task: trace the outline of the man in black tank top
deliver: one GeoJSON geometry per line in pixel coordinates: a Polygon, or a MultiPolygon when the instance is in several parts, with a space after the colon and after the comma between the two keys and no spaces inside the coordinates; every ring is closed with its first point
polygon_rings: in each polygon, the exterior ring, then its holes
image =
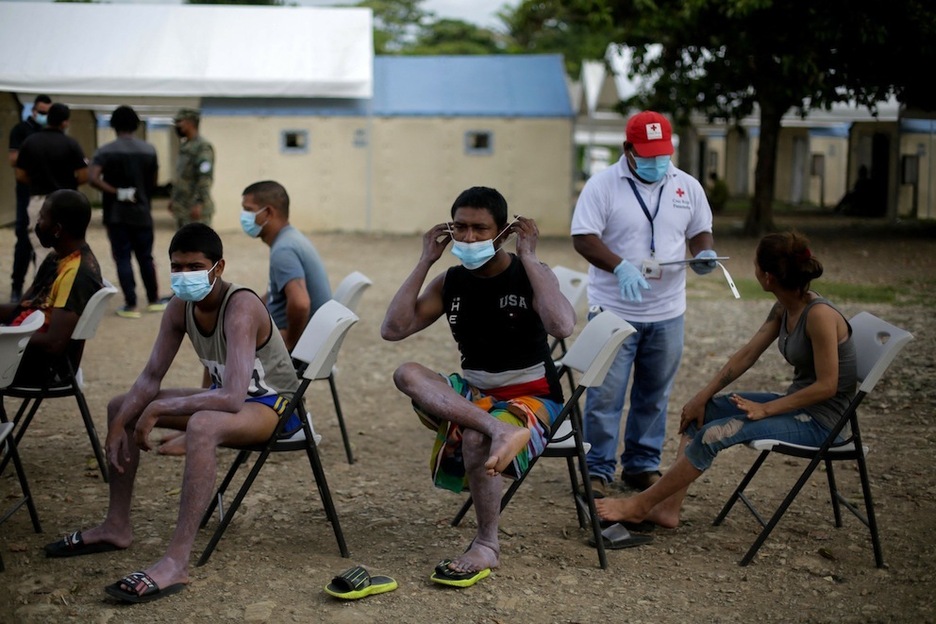
{"type": "Polygon", "coordinates": [[[167,307],[148,363],[128,392],[111,400],[108,406],[108,427],[105,447],[110,467],[110,499],[106,518],[98,527],[76,532],[46,546],[47,557],[69,557],[129,548],[133,540],[130,515],[132,489],[141,452],[154,448],[148,437],[155,426],[183,430],[184,434],[159,447],[161,453],[168,449],[186,454],[177,522],[165,554],[157,562],[106,587],[104,592],[123,602],[148,602],[182,590],[188,583],[188,562],[201,517],[212,496],[216,474],[216,447],[223,444],[251,445],[265,443],[274,432],[290,395],[299,383],[283,341],[261,299],[250,290],[221,280],[225,265],[221,240],[209,226],[196,222],[179,229],[169,247],[173,296],[167,307]],[[212,388],[161,388],[162,381],[187,335],[202,363],[212,371],[212,388]]]}
{"type": "Polygon", "coordinates": [[[380,331],[383,339],[397,341],[423,330],[445,315],[461,354],[462,372],[445,377],[416,362],[403,363],[394,373],[395,385],[412,400],[421,422],[438,432],[432,461],[435,485],[456,491],[470,487],[478,523],[477,533],[465,554],[438,564],[431,578],[438,583],[466,587],[487,576],[499,563],[498,529],[502,474],[517,479],[544,447],[549,428],[561,409],[562,393],[547,345],[547,334],[560,339],[572,334],[576,316],[551,270],[536,258],[537,229],[533,220],[518,216],[508,225],[506,201],[494,188],[474,187],[463,192],[452,205],[452,222],[436,225],[423,236],[422,256],[391,302],[380,331]],[[420,294],[431,266],[438,261],[449,242],[454,240],[452,253],[463,262],[431,280],[420,294]],[[517,234],[516,254],[509,254],[502,246],[509,234],[517,234]]]}

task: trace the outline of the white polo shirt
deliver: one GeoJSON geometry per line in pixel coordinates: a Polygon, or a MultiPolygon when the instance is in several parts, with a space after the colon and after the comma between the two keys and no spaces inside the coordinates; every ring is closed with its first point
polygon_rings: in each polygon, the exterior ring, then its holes
{"type": "MultiPolygon", "coordinates": [[[[596,235],[614,253],[639,268],[644,260],[651,257],[651,223],[641,206],[628,180],[633,180],[650,215],[654,215],[652,233],[655,251],[654,258],[659,262],[686,259],[686,241],[703,232],[712,232],[712,213],[701,184],[694,178],[671,164],[660,182],[649,184],[634,177],[623,156],[618,162],[588,180],[577,202],[572,219],[571,235],[596,235]]],[[[649,280],[650,290],[641,290],[642,303],[622,301],[617,278],[613,273],[589,266],[588,303],[613,311],[625,319],[642,322],[656,322],[674,318],[686,312],[685,285],[687,265],[662,266],[662,278],[649,280]]]]}

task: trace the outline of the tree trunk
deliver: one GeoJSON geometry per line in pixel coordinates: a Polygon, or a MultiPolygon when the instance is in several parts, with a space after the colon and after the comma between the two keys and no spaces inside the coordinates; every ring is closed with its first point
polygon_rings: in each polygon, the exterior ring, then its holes
{"type": "Polygon", "coordinates": [[[777,156],[781,119],[787,108],[763,100],[760,104],[760,131],[755,170],[754,193],[752,204],[744,225],[744,234],[751,236],[760,236],[775,229],[772,206],[774,197],[777,156]]]}

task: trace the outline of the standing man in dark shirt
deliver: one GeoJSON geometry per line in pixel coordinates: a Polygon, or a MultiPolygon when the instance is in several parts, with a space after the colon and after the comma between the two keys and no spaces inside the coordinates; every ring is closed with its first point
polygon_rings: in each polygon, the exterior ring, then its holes
{"type": "Polygon", "coordinates": [[[103,192],[103,220],[108,234],[121,288],[124,294],[125,305],[117,310],[117,315],[126,318],[138,318],[142,315],[137,308],[136,285],[130,256],[135,255],[148,300],[147,311],[163,311],[167,302],[160,300],[156,272],[152,254],[154,239],[151,199],[157,181],[158,163],[155,147],[133,136],[140,124],[140,118],[130,106],[120,106],[112,114],[110,124],[117,134],[116,140],[103,146],[94,154],[89,172],[90,184],[103,192]]]}
{"type": "MultiPolygon", "coordinates": [[[[29,217],[27,211],[30,196],[28,186],[17,181],[15,190],[16,194],[16,214],[15,229],[16,239],[12,269],[11,302],[16,303],[21,297],[28,267],[33,258],[33,253],[29,235],[29,217]]],[[[48,112],[52,104],[51,98],[46,95],[39,95],[35,98],[30,116],[12,128],[10,133],[9,148],[9,158],[10,166],[15,168],[19,150],[26,138],[38,132],[46,125],[48,112]]]]}
{"type": "Polygon", "coordinates": [[[37,265],[41,264],[49,252],[48,248],[43,247],[35,233],[39,212],[47,196],[57,190],[64,189],[77,190],[78,186],[87,181],[88,167],[86,158],[78,142],[65,134],[70,116],[70,108],[64,104],[56,103],[49,108],[47,127],[26,139],[19,150],[15,166],[15,175],[18,182],[28,185],[30,198],[27,210],[29,217],[29,235],[37,265]]]}

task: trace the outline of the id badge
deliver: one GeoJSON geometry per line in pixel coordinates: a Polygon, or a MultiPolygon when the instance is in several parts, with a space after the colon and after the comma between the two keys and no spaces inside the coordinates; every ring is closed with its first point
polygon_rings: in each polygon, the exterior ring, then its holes
{"type": "Polygon", "coordinates": [[[641,272],[646,279],[661,279],[662,275],[662,268],[659,262],[651,258],[642,261],[641,268],[641,272]]]}

